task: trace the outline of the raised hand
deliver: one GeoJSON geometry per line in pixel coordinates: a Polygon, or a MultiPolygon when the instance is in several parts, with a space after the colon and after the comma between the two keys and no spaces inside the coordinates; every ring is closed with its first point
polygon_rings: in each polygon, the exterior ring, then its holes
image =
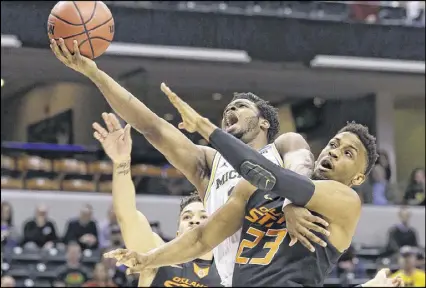
{"type": "Polygon", "coordinates": [[[181,116],[183,122],[178,125],[179,129],[184,129],[191,133],[197,132],[197,126],[203,117],[199,114],[191,107],[185,102],[181,99],[163,83],[161,85],[161,89],[167,96],[172,105],[177,109],[181,116]]]}
{"type": "Polygon", "coordinates": [[[316,251],[310,241],[318,244],[324,247],[328,244],[311,232],[313,231],[318,232],[326,236],[329,236],[329,231],[316,224],[318,223],[327,228],[328,224],[326,221],[319,217],[312,215],[310,211],[305,208],[296,206],[292,204],[290,204],[283,209],[286,220],[286,225],[291,239],[290,246],[292,246],[299,241],[304,246],[312,252],[316,251]]]}
{"type": "Polygon", "coordinates": [[[75,39],[73,42],[73,53],[70,52],[66,46],[64,41],[61,37],[60,39],[56,41],[53,38],[51,41],[50,47],[57,58],[64,64],[70,68],[74,70],[87,76],[97,71],[97,66],[95,62],[88,58],[81,55],[78,47],[78,43],[75,39]]]}
{"type": "Polygon", "coordinates": [[[121,163],[130,160],[131,156],[132,142],[130,131],[131,131],[131,127],[128,123],[123,129],[115,115],[111,113],[102,113],[102,117],[106,125],[107,129],[106,129],[97,122],[93,123],[94,136],[101,144],[106,153],[111,159],[115,163],[121,163]]]}

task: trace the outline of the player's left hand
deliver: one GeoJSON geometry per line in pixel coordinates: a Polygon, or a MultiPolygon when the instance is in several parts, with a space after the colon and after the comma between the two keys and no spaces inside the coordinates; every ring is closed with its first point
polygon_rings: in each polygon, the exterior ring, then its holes
{"type": "Polygon", "coordinates": [[[313,233],[311,230],[315,231],[322,234],[326,236],[330,235],[329,231],[318,225],[319,224],[325,227],[329,225],[325,220],[319,217],[312,215],[310,211],[305,208],[291,204],[286,206],[283,210],[286,219],[286,223],[287,229],[291,239],[289,246],[293,246],[298,240],[304,246],[312,252],[316,251],[314,247],[310,241],[311,241],[325,247],[327,246],[326,242],[321,239],[313,233]]]}
{"type": "Polygon", "coordinates": [[[185,102],[181,99],[172,91],[171,91],[169,87],[162,83],[161,85],[161,89],[167,96],[172,105],[177,109],[181,116],[183,122],[178,125],[178,129],[183,129],[191,133],[197,132],[197,126],[203,117],[199,114],[191,107],[185,102]]]}
{"type": "Polygon", "coordinates": [[[390,269],[386,268],[384,268],[379,271],[375,277],[369,281],[363,284],[362,283],[362,287],[405,287],[405,284],[401,277],[397,277],[393,278],[390,277],[391,273],[390,269]]]}

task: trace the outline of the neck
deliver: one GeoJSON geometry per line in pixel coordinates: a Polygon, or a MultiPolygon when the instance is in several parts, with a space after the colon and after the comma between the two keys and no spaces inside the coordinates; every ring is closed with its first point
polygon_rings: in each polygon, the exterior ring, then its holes
{"type": "Polygon", "coordinates": [[[265,137],[257,137],[251,141],[247,143],[246,144],[250,146],[252,148],[256,150],[259,150],[266,146],[268,143],[266,139],[267,138],[263,139],[265,137]]]}
{"type": "Polygon", "coordinates": [[[211,251],[206,254],[200,257],[198,258],[202,260],[206,260],[208,261],[212,260],[213,256],[213,254],[211,251]]]}

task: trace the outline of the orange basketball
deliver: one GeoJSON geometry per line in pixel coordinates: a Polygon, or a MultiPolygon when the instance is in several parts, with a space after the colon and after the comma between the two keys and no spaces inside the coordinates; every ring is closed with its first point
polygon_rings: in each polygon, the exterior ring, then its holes
{"type": "Polygon", "coordinates": [[[110,11],[106,5],[101,1],[60,1],[54,7],[49,15],[47,28],[49,38],[57,40],[63,38],[68,49],[73,53],[73,40],[77,40],[81,54],[92,59],[98,57],[104,53],[113,39],[114,33],[114,20],[110,11]]]}

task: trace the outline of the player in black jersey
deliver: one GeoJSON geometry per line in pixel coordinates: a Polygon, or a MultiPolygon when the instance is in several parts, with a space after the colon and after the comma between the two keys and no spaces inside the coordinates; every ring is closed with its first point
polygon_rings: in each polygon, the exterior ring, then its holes
{"type": "MultiPolygon", "coordinates": [[[[156,250],[143,255],[129,251],[116,251],[117,260],[137,269],[160,266],[179,262],[183,259],[190,259],[214,247],[242,227],[242,236],[237,254],[232,286],[256,287],[273,286],[322,286],[326,276],[330,273],[340,256],[349,246],[357,225],[361,209],[361,203],[357,194],[349,187],[361,184],[377,159],[375,140],[364,126],[352,123],[343,128],[329,143],[321,153],[314,169],[314,181],[261,159],[260,154],[241,142],[223,132],[196,112],[169,90],[168,96],[172,103],[179,111],[183,119],[180,126],[191,132],[197,132],[210,142],[247,181],[239,181],[227,203],[203,224],[156,250]],[[281,210],[285,197],[299,205],[304,206],[325,218],[330,224],[331,235],[324,241],[328,244],[324,247],[318,246],[310,253],[299,245],[292,248],[285,248],[289,243],[284,216],[281,210]],[[258,190],[253,184],[263,189],[258,190]]],[[[397,286],[401,284],[400,280],[387,279],[390,286],[397,286]]],[[[368,282],[366,286],[375,285],[374,281],[368,282]]]]}
{"type": "MultiPolygon", "coordinates": [[[[128,125],[123,129],[114,114],[103,113],[103,117],[107,130],[97,123],[92,126],[95,130],[94,136],[102,145],[107,155],[112,159],[114,166],[112,189],[114,209],[126,247],[142,253],[163,245],[164,241],[155,233],[151,230],[151,226],[145,216],[136,209],[135,189],[132,180],[130,170],[130,158],[132,141],[130,134],[130,126],[128,125]]],[[[215,287],[220,286],[221,281],[212,258],[212,253],[208,251],[196,259],[178,266],[169,266],[143,271],[139,278],[139,287],[145,287],[149,286],[156,287],[215,287]]],[[[178,235],[198,225],[207,219],[207,214],[198,195],[193,195],[183,199],[180,207],[179,226],[178,235]]]]}

